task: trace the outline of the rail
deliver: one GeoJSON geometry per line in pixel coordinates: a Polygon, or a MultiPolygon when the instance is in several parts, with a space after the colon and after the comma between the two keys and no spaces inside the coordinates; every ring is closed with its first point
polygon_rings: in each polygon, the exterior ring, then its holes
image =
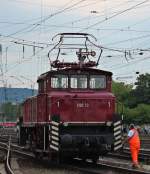
{"type": "Polygon", "coordinates": [[[8,174],[14,174],[14,173],[11,168],[10,165],[10,149],[11,141],[11,137],[10,137],[8,145],[8,149],[5,163],[5,168],[8,174]]]}
{"type": "Polygon", "coordinates": [[[103,158],[98,160],[97,163],[94,164],[91,159],[83,160],[79,158],[76,158],[72,160],[74,161],[69,161],[63,165],[62,166],[62,167],[70,169],[74,169],[82,172],[89,173],[98,174],[107,173],[111,172],[109,173],[115,172],[127,174],[131,173],[134,174],[150,174],[150,171],[143,169],[135,169],[129,166],[130,164],[126,162],[122,161],[123,162],[117,161],[116,161],[108,159],[103,159],[103,158]]]}

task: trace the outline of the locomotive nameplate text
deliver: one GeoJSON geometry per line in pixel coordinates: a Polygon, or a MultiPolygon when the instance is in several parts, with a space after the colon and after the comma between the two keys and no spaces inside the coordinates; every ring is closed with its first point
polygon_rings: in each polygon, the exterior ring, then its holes
{"type": "Polygon", "coordinates": [[[77,108],[88,108],[89,107],[89,103],[77,103],[77,108]]]}

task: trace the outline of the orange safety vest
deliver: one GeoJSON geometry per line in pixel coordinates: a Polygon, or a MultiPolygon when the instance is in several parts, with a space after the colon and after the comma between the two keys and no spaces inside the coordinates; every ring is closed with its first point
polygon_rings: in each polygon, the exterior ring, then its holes
{"type": "Polygon", "coordinates": [[[129,141],[129,145],[132,146],[136,146],[140,147],[140,140],[138,132],[136,129],[132,129],[133,132],[134,130],[134,133],[132,137],[128,139],[130,140],[127,141],[129,141]]]}

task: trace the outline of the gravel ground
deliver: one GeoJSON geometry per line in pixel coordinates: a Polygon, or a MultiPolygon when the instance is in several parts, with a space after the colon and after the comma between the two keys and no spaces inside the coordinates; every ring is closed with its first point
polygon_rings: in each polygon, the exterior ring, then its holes
{"type": "Polygon", "coordinates": [[[0,150],[0,174],[6,174],[5,170],[4,161],[5,156],[5,152],[0,150]]]}
{"type": "Polygon", "coordinates": [[[4,164],[0,163],[0,173],[2,174],[6,174],[5,168],[4,164]]]}
{"type": "MultiPolygon", "coordinates": [[[[60,168],[53,166],[49,164],[50,165],[43,163],[45,164],[41,164],[38,160],[37,162],[32,160],[26,159],[21,159],[13,158],[11,162],[11,165],[13,170],[15,174],[48,174],[83,174],[82,172],[70,170],[62,168],[60,168]]],[[[115,159],[116,164],[121,166],[124,165],[129,167],[130,169],[132,164],[131,161],[125,160],[115,159]],[[122,165],[120,163],[121,161],[122,165]]],[[[104,170],[104,172],[102,173],[109,174],[121,174],[119,173],[114,171],[104,170]]],[[[150,171],[150,166],[148,165],[142,165],[142,168],[146,170],[146,171],[150,171]]],[[[107,160],[115,162],[113,158],[104,157],[106,158],[100,159],[100,161],[107,160]]],[[[6,174],[4,173],[0,171],[1,174],[6,174]]]]}
{"type": "Polygon", "coordinates": [[[51,166],[47,167],[41,164],[40,165],[38,161],[36,164],[36,162],[31,160],[25,159],[14,159],[14,157],[11,163],[12,164],[12,168],[15,174],[30,174],[28,173],[35,174],[81,174],[81,172],[73,171],[65,169],[61,169],[61,168],[59,169],[55,167],[51,166]]]}

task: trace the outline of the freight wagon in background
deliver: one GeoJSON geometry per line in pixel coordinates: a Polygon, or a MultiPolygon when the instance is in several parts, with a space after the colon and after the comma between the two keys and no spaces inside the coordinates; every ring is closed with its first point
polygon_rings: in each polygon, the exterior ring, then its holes
{"type": "Polygon", "coordinates": [[[76,157],[79,157],[83,159],[90,158],[95,162],[99,157],[101,155],[105,155],[110,151],[114,151],[119,149],[122,147],[121,136],[122,133],[121,128],[122,127],[121,116],[116,111],[116,98],[112,93],[111,89],[112,81],[112,73],[107,71],[97,69],[98,64],[102,53],[102,51],[99,47],[100,52],[96,62],[91,60],[91,59],[96,57],[96,52],[88,48],[92,44],[97,47],[89,38],[94,36],[84,33],[61,33],[59,41],[49,53],[54,49],[58,50],[57,59],[51,62],[51,70],[39,76],[37,81],[38,83],[38,92],[37,96],[29,97],[23,104],[23,120],[20,127],[20,144],[25,145],[28,143],[37,156],[47,156],[52,160],[60,161],[67,158],[68,159],[76,157]],[[75,50],[77,62],[68,62],[60,61],[58,57],[65,55],[63,51],[62,55],[60,51],[66,49],[75,50]],[[62,41],[69,38],[83,40],[83,44],[76,45],[76,43],[66,44],[62,41]]]}

